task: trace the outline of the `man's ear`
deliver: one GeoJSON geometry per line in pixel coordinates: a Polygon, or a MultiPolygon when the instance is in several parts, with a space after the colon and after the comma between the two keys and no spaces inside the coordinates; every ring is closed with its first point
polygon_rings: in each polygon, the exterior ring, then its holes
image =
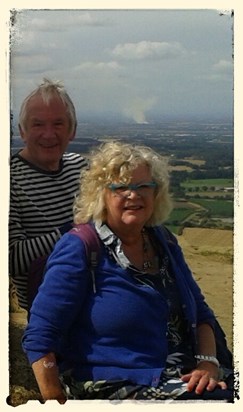
{"type": "Polygon", "coordinates": [[[76,132],[77,127],[77,123],[76,122],[73,130],[69,138],[69,141],[72,141],[74,139],[76,132]]]}
{"type": "Polygon", "coordinates": [[[25,142],[26,138],[25,140],[25,133],[22,128],[20,124],[18,124],[18,128],[19,128],[20,135],[23,141],[25,142]]]}

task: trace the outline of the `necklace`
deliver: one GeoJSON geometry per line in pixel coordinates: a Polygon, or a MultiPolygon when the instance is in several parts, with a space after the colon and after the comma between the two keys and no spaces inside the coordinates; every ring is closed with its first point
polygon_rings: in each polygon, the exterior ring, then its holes
{"type": "Polygon", "coordinates": [[[149,259],[148,252],[149,254],[150,244],[148,238],[148,236],[144,230],[142,231],[143,245],[143,270],[148,270],[154,267],[154,263],[153,260],[149,259]]]}

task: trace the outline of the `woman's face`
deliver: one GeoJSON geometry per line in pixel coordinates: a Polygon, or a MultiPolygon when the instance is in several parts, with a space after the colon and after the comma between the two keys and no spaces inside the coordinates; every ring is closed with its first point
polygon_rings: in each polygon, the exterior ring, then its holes
{"type": "MultiPolygon", "coordinates": [[[[122,187],[117,189],[117,187],[120,182],[115,181],[113,189],[106,188],[105,199],[105,203],[107,214],[107,223],[112,230],[116,231],[126,229],[136,229],[141,230],[144,225],[150,218],[153,212],[154,208],[155,187],[151,186],[147,187],[142,186],[136,190],[136,188],[122,187]]],[[[151,172],[146,165],[140,165],[133,171],[130,185],[141,185],[152,182],[151,172]]]]}

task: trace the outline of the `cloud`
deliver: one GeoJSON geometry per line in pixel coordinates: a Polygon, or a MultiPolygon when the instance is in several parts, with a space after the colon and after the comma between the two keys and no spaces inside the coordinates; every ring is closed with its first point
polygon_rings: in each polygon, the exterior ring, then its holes
{"type": "Polygon", "coordinates": [[[216,63],[209,67],[207,71],[207,74],[203,74],[199,76],[198,75],[198,79],[205,80],[207,80],[211,82],[219,82],[217,81],[224,82],[232,82],[233,80],[233,62],[228,60],[221,59],[216,63]]]}
{"type": "Polygon", "coordinates": [[[85,12],[87,13],[77,14],[71,15],[69,21],[70,21],[72,28],[74,23],[80,26],[106,26],[111,24],[108,18],[103,16],[102,17],[98,17],[98,15],[93,13],[85,12]]]}
{"type": "Polygon", "coordinates": [[[75,71],[85,71],[87,74],[87,71],[95,71],[102,72],[111,71],[113,72],[118,70],[122,67],[115,61],[102,62],[98,62],[86,61],[88,62],[84,62],[74,68],[75,71]]]}
{"type": "Polygon", "coordinates": [[[228,74],[232,75],[232,73],[233,65],[231,61],[225,60],[219,60],[218,62],[214,64],[212,68],[213,70],[214,71],[220,74],[228,74]]]}
{"type": "Polygon", "coordinates": [[[119,44],[113,49],[111,53],[117,58],[127,60],[132,60],[155,59],[174,58],[183,55],[185,52],[184,48],[177,42],[170,42],[172,43],[164,42],[160,42],[143,41],[136,43],[131,43],[119,44]]]}
{"type": "Polygon", "coordinates": [[[52,57],[48,55],[44,54],[35,54],[21,53],[23,54],[14,57],[13,66],[18,65],[18,69],[22,72],[24,72],[25,68],[28,67],[28,72],[31,73],[41,73],[46,71],[49,69],[53,68],[54,64],[52,57]]]}
{"type": "Polygon", "coordinates": [[[70,29],[75,31],[81,27],[94,26],[106,26],[111,24],[107,17],[97,15],[93,13],[87,12],[78,11],[66,13],[60,10],[48,10],[48,12],[40,12],[38,13],[34,11],[24,16],[20,14],[18,16],[18,23],[17,27],[24,32],[28,32],[33,30],[35,32],[62,32],[70,29]]]}

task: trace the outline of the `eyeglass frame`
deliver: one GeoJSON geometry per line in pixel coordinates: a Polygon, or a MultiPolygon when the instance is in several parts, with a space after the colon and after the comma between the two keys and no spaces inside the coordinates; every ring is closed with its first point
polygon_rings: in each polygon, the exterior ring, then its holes
{"type": "Polygon", "coordinates": [[[138,184],[127,184],[112,183],[107,186],[110,191],[119,196],[124,197],[130,196],[131,191],[134,191],[141,196],[143,196],[143,194],[139,193],[139,189],[146,188],[155,188],[157,187],[157,183],[153,181],[149,182],[146,182],[138,184]],[[121,189],[124,188],[124,192],[129,191],[129,194],[123,196],[123,194],[121,193],[117,193],[116,191],[117,189],[121,189]]]}

